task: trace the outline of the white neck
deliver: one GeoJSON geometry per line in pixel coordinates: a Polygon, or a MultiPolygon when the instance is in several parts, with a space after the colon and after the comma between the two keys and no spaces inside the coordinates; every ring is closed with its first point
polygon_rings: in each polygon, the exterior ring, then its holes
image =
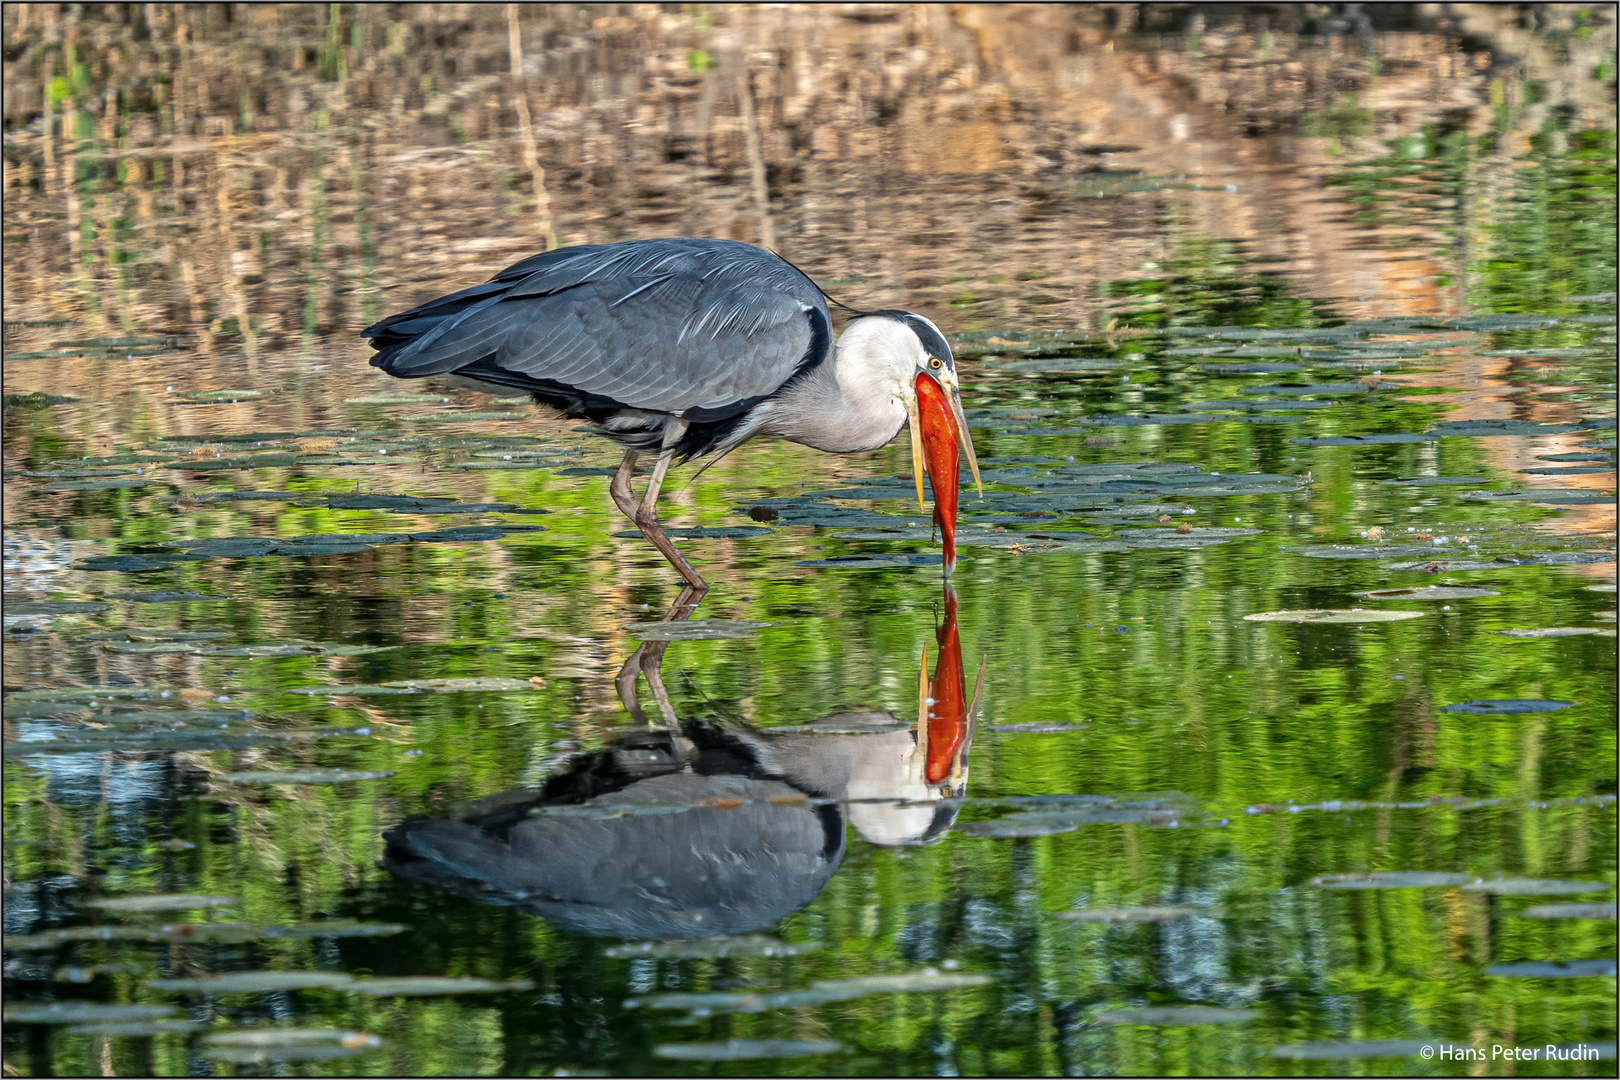
{"type": "Polygon", "coordinates": [[[876,449],[890,442],[904,424],[908,415],[902,398],[909,373],[914,370],[920,343],[909,329],[891,319],[870,317],[853,320],[838,340],[829,359],[776,399],[762,430],[828,452],[852,452],[876,449]]]}

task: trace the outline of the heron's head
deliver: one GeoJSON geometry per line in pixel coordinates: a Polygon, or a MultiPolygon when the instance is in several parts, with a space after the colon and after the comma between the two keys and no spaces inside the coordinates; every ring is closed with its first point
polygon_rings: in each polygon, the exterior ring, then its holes
{"type": "Polygon", "coordinates": [[[911,434],[913,471],[920,508],[923,503],[923,478],[925,467],[934,491],[936,508],[935,519],[944,537],[946,575],[954,567],[954,537],[959,469],[957,446],[959,441],[981,496],[982,483],[962,405],[953,355],[939,328],[924,316],[897,310],[883,310],[852,320],[840,341],[840,350],[856,351],[873,368],[881,385],[905,408],[911,434]]]}

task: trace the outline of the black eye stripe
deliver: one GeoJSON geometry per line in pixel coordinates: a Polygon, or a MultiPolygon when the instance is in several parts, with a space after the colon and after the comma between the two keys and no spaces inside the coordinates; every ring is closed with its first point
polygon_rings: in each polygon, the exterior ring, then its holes
{"type": "Polygon", "coordinates": [[[939,358],[947,366],[952,366],[954,359],[948,344],[940,333],[926,322],[914,314],[896,310],[882,310],[871,314],[889,318],[908,326],[917,336],[925,351],[931,356],[939,358]]]}

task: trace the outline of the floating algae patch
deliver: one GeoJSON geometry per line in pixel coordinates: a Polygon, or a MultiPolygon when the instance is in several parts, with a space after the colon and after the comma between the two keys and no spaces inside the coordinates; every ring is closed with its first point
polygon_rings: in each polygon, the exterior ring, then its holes
{"type": "MultiPolygon", "coordinates": [[[[560,465],[566,464],[567,458],[554,458],[543,460],[516,460],[458,462],[446,467],[465,470],[549,470],[556,469],[561,473],[560,465]]],[[[588,473],[590,475],[610,475],[617,470],[601,470],[588,473]]]]}
{"type": "Polygon", "coordinates": [[[115,737],[91,740],[85,736],[100,733],[87,731],[78,733],[78,739],[41,740],[5,743],[0,751],[6,759],[50,755],[117,752],[161,752],[172,753],[186,751],[246,749],[289,741],[287,736],[280,734],[185,732],[129,733],[105,733],[115,737]]]}
{"type": "Polygon", "coordinates": [[[1499,570],[1530,566],[1561,565],[1578,565],[1615,561],[1613,552],[1546,552],[1530,555],[1498,556],[1493,559],[1477,558],[1455,558],[1436,550],[1429,560],[1401,561],[1378,564],[1381,569],[1397,571],[1416,570],[1432,573],[1472,570],[1499,570]]]}
{"type": "Polygon", "coordinates": [[[1583,430],[1584,424],[1545,424],[1532,421],[1477,419],[1439,422],[1432,425],[1428,432],[1441,436],[1483,437],[1517,435],[1551,435],[1583,430]]]}
{"type": "Polygon", "coordinates": [[[1081,823],[1066,816],[1048,818],[1035,815],[1020,815],[1010,818],[957,825],[954,830],[968,836],[1002,839],[1019,839],[1061,834],[1076,830],[1081,823]]]}
{"type": "Polygon", "coordinates": [[[344,988],[349,991],[374,996],[414,996],[492,993],[534,989],[534,983],[526,979],[498,980],[467,977],[420,976],[419,977],[358,978],[344,988]]]}
{"type": "Polygon", "coordinates": [[[87,491],[133,489],[150,486],[151,481],[131,478],[129,479],[109,479],[65,481],[47,485],[42,490],[59,492],[74,491],[87,491]]]}
{"type": "Polygon", "coordinates": [[[1543,329],[1557,326],[1559,319],[1551,317],[1503,314],[1488,315],[1431,320],[1413,324],[1420,327],[1443,330],[1465,330],[1481,332],[1495,332],[1543,329]]]}
{"type": "Polygon", "coordinates": [[[842,1044],[826,1040],[730,1039],[722,1042],[711,1042],[660,1044],[654,1047],[654,1055],[664,1059],[684,1061],[732,1061],[798,1058],[840,1053],[846,1049],[842,1044]]]}
{"type": "Polygon", "coordinates": [[[150,643],[109,643],[102,647],[104,651],[116,654],[152,655],[187,655],[205,657],[260,659],[312,656],[334,657],[362,655],[393,649],[399,646],[308,643],[299,642],[234,645],[193,644],[182,642],[154,642],[150,643]]]}
{"type": "Polygon", "coordinates": [[[197,1049],[199,1056],[239,1064],[261,1064],[286,1062],[334,1060],[352,1057],[377,1049],[382,1045],[380,1038],[369,1033],[333,1030],[285,1028],[264,1028],[222,1033],[206,1036],[197,1049]]]}
{"type": "Polygon", "coordinates": [[[1254,388],[1251,392],[1260,394],[1312,396],[1317,395],[1333,395],[1337,396],[1367,393],[1377,389],[1395,389],[1400,388],[1395,384],[1385,383],[1376,385],[1364,382],[1341,381],[1328,383],[1288,384],[1283,383],[1269,384],[1254,388]]]}
{"type": "Polygon", "coordinates": [[[243,458],[204,458],[166,463],[162,468],[183,472],[213,472],[265,468],[285,468],[315,464],[353,464],[349,460],[336,455],[324,454],[301,455],[288,453],[266,453],[243,458]]]}
{"type": "Polygon", "coordinates": [[[167,699],[182,693],[181,688],[165,686],[102,686],[98,687],[72,687],[26,690],[19,691],[8,697],[10,702],[88,702],[93,705],[99,701],[167,699]]]}
{"type": "Polygon", "coordinates": [[[1545,628],[1516,628],[1497,632],[1502,636],[1527,639],[1560,638],[1582,636],[1597,636],[1616,637],[1616,629],[1600,627],[1547,627],[1545,628]]]}
{"type": "Polygon", "coordinates": [[[1358,624],[1396,622],[1422,617],[1426,612],[1370,609],[1313,609],[1285,610],[1257,613],[1243,616],[1244,621],[1304,624],[1358,624]]]}
{"type": "Polygon", "coordinates": [[[174,992],[192,992],[210,994],[255,993],[278,991],[348,987],[355,981],[352,976],[334,972],[302,971],[298,972],[256,971],[241,971],[206,977],[161,979],[148,980],[145,985],[154,990],[174,992]]]}
{"type": "Polygon", "coordinates": [[[202,593],[190,590],[159,591],[112,594],[111,598],[139,603],[183,603],[226,600],[231,599],[226,596],[202,593]]]}
{"type": "MultiPolygon", "coordinates": [[[[124,708],[94,714],[96,724],[121,726],[132,725],[144,729],[163,730],[178,729],[201,724],[218,730],[234,724],[243,724],[257,718],[255,714],[245,709],[162,709],[139,710],[124,708]]],[[[98,733],[86,730],[85,735],[98,733]]]]}
{"type": "Polygon", "coordinates": [[[1496,596],[1501,594],[1497,591],[1480,587],[1445,585],[1437,585],[1375,590],[1353,593],[1353,595],[1376,600],[1399,600],[1438,601],[1496,596]]]}
{"type": "Polygon", "coordinates": [[[1612,494],[1603,494],[1595,491],[1574,489],[1522,489],[1518,490],[1472,491],[1461,493],[1458,497],[1464,500],[1482,502],[1530,501],[1555,505],[1585,505],[1605,503],[1613,505],[1617,498],[1612,494]]]}
{"type": "Polygon", "coordinates": [[[1284,401],[1235,399],[1207,402],[1187,402],[1182,405],[1183,410],[1189,412],[1217,412],[1224,411],[1235,412],[1276,410],[1305,411],[1324,409],[1334,407],[1338,402],[1322,400],[1290,400],[1284,401]]]}
{"type": "Polygon", "coordinates": [[[1282,374],[1300,370],[1302,365],[1297,363],[1277,362],[1231,362],[1227,363],[1215,362],[1200,365],[1201,370],[1207,373],[1220,375],[1265,374],[1282,374]]]}
{"type": "Polygon", "coordinates": [[[48,1024],[73,1024],[147,1021],[170,1016],[177,1011],[174,1005],[118,1005],[84,1001],[58,1001],[47,1004],[22,1005],[4,1010],[3,1019],[6,1023],[48,1024]]]}
{"type": "Polygon", "coordinates": [[[440,395],[422,395],[403,393],[385,393],[345,398],[341,403],[351,405],[428,405],[449,403],[450,397],[440,395]]]}
{"type": "Polygon", "coordinates": [[[1603,903],[1572,903],[1539,905],[1528,908],[1518,914],[1522,916],[1537,918],[1561,918],[1592,920],[1615,920],[1617,916],[1617,904],[1613,901],[1603,903]]]}
{"type": "Polygon", "coordinates": [[[1335,545],[1312,545],[1301,547],[1289,545],[1280,546],[1279,550],[1301,555],[1310,558],[1357,560],[1422,557],[1439,553],[1436,548],[1426,545],[1409,544],[1335,545]]]}
{"type": "Polygon", "coordinates": [[[374,771],[331,769],[307,769],[284,771],[253,771],[221,773],[216,779],[228,783],[276,785],[300,785],[331,784],[384,779],[393,775],[392,771],[374,771]]]}
{"type": "Polygon", "coordinates": [[[1047,734],[1077,732],[1088,730],[1089,725],[1080,723],[1038,722],[1020,722],[1018,723],[988,725],[984,730],[991,732],[1009,734],[1047,734]]]}
{"type": "MultiPolygon", "coordinates": [[[[1140,805],[1116,804],[1111,800],[1103,798],[1078,804],[1047,809],[1031,809],[996,819],[957,825],[954,830],[968,836],[1002,839],[1012,839],[1056,834],[1070,831],[1082,825],[1105,824],[1139,824],[1151,826],[1167,826],[1177,823],[1181,816],[1180,810],[1170,804],[1157,801],[1140,805]]],[[[1037,807],[1047,804],[1032,803],[1037,807]]]]}
{"type": "Polygon", "coordinates": [[[1166,350],[1161,354],[1167,357],[1229,357],[1235,359],[1256,359],[1278,357],[1289,357],[1298,358],[1301,354],[1302,346],[1220,345],[1218,346],[1180,346],[1166,350]]]}
{"type": "MultiPolygon", "coordinates": [[[[163,337],[141,336],[125,336],[88,339],[80,341],[59,341],[51,343],[54,348],[77,350],[109,350],[150,347],[161,347],[172,349],[189,344],[189,339],[172,336],[163,337]]],[[[58,325],[41,323],[24,325],[58,325]]],[[[72,325],[67,322],[60,325],[72,325]]]]}
{"type": "Polygon", "coordinates": [[[646,641],[677,641],[739,638],[753,636],[759,629],[779,625],[781,623],[744,620],[707,619],[703,620],[637,622],[623,625],[626,631],[646,641]]]}
{"type": "Polygon", "coordinates": [[[7,474],[8,478],[13,475],[31,479],[83,479],[107,477],[126,476],[130,474],[129,469],[98,468],[80,468],[78,469],[64,469],[37,471],[24,471],[18,474],[7,474]]]}
{"type": "Polygon", "coordinates": [[[1311,883],[1320,887],[1343,890],[1369,890],[1415,888],[1454,887],[1471,883],[1476,880],[1474,875],[1438,872],[1376,872],[1324,875],[1313,878],[1311,883]]]}
{"type": "Polygon", "coordinates": [[[1574,706],[1575,702],[1544,699],[1495,699],[1491,700],[1472,700],[1444,706],[1437,711],[1448,713],[1464,713],[1478,715],[1508,715],[1552,712],[1574,706]]]}
{"type": "Polygon", "coordinates": [[[535,690],[536,683],[527,678],[472,677],[446,678],[406,678],[376,685],[364,683],[342,687],[289,687],[287,693],[310,696],[328,696],[341,695],[374,696],[401,695],[405,693],[511,693],[522,690],[535,690]]]}
{"type": "Polygon", "coordinates": [[[240,901],[232,897],[201,894],[154,894],[154,895],[108,898],[86,901],[83,906],[107,911],[124,912],[146,912],[214,908],[239,905],[240,901]]]}
{"type": "Polygon", "coordinates": [[[532,419],[534,414],[523,412],[499,411],[467,411],[465,412],[448,412],[406,415],[402,419],[407,422],[442,423],[505,421],[532,419]]]}
{"type": "Polygon", "coordinates": [[[254,400],[264,396],[264,391],[249,389],[221,389],[219,390],[193,391],[178,392],[175,397],[185,402],[208,403],[227,403],[254,400]]]}
{"type": "Polygon", "coordinates": [[[42,601],[18,600],[5,603],[4,615],[9,616],[71,614],[88,614],[109,610],[112,605],[104,602],[88,601],[42,601]]]}
{"type": "Polygon", "coordinates": [[[994,371],[1071,373],[1100,372],[1111,371],[1121,367],[1121,361],[1112,359],[1049,357],[1045,358],[988,360],[984,365],[987,370],[994,371]]]}
{"type": "Polygon", "coordinates": [[[639,1008],[695,1011],[707,1014],[732,1012],[753,1013],[782,1008],[808,1007],[887,994],[932,992],[984,986],[993,981],[989,975],[966,973],[945,973],[929,968],[916,973],[882,976],[869,976],[837,980],[815,981],[805,990],[779,992],[699,993],[672,992],[627,999],[623,1005],[628,1009],[639,1008]]]}
{"type": "Polygon", "coordinates": [[[1232,1009],[1204,1006],[1167,1006],[1103,1010],[1092,1017],[1096,1022],[1118,1025],[1171,1026],[1198,1026],[1246,1022],[1259,1016],[1258,1009],[1232,1009]]]}
{"type": "Polygon", "coordinates": [[[771,736],[804,733],[822,735],[863,735],[911,728],[911,724],[892,719],[893,714],[879,714],[892,718],[872,721],[853,718],[846,722],[832,721],[780,726],[767,729],[766,733],[771,736]]]}
{"type": "Polygon", "coordinates": [[[104,1022],[73,1025],[65,1029],[68,1034],[108,1037],[151,1037],[165,1035],[188,1035],[203,1032],[210,1026],[208,1022],[192,1020],[154,1020],[146,1022],[104,1022]]]}
{"type": "Polygon", "coordinates": [[[341,695],[370,696],[404,695],[425,692],[418,688],[406,686],[385,686],[362,684],[350,685],[295,687],[287,689],[287,693],[309,696],[337,696],[341,695]]]}
{"type": "Polygon", "coordinates": [[[41,391],[26,393],[6,393],[3,398],[3,410],[8,411],[16,410],[37,411],[63,404],[73,403],[80,400],[72,397],[48,394],[41,391]]]}
{"type": "MultiPolygon", "coordinates": [[[[387,690],[403,690],[413,692],[508,692],[531,691],[537,688],[532,680],[502,677],[451,677],[435,679],[417,679],[390,681],[381,684],[381,688],[387,690]]],[[[354,692],[352,688],[346,692],[354,692]]]]}
{"type": "Polygon", "coordinates": [[[1425,443],[1437,441],[1439,435],[1430,433],[1421,434],[1413,433],[1375,433],[1377,434],[1355,435],[1316,436],[1295,438],[1288,441],[1293,444],[1309,446],[1362,446],[1425,443]]]}
{"type": "Polygon", "coordinates": [[[325,504],[330,509],[365,510],[392,510],[414,512],[445,506],[457,505],[457,499],[450,497],[366,494],[356,495],[335,495],[326,497],[325,504]]]}
{"type": "MultiPolygon", "coordinates": [[[[752,538],[771,534],[773,530],[760,526],[732,526],[710,527],[671,528],[664,530],[669,537],[681,539],[719,539],[752,538]]],[[[642,538],[641,530],[622,530],[611,533],[615,538],[642,538]]]]}
{"type": "Polygon", "coordinates": [[[1198,913],[1196,908],[1181,906],[1143,906],[1139,907],[1097,908],[1064,911],[1056,913],[1056,918],[1085,923],[1164,923],[1198,913]]]}
{"type": "Polygon", "coordinates": [[[168,643],[183,643],[221,640],[232,636],[230,631],[187,631],[156,628],[129,627],[123,630],[94,632],[75,635],[71,640],[78,641],[168,643]]]}
{"type": "Polygon", "coordinates": [[[502,524],[486,526],[465,526],[410,534],[410,540],[424,542],[466,542],[499,539],[508,534],[519,533],[534,533],[546,531],[545,526],[502,524]]]}
{"type": "Polygon", "coordinates": [[[1406,487],[1449,486],[1472,485],[1490,482],[1488,478],[1481,477],[1418,476],[1420,477],[1402,477],[1379,481],[1382,485],[1406,487]]]}
{"type": "Polygon", "coordinates": [[[521,508],[516,504],[501,502],[473,503],[460,503],[452,499],[422,498],[403,496],[362,495],[329,498],[326,505],[331,509],[360,510],[383,510],[400,513],[427,514],[468,514],[489,513],[548,514],[550,510],[521,508]]]}
{"type": "Polygon", "coordinates": [[[1615,978],[1617,968],[1616,961],[1610,958],[1561,961],[1535,961],[1494,965],[1485,968],[1485,974],[1502,977],[1537,978],[1604,977],[1615,978]]]}
{"type": "Polygon", "coordinates": [[[1572,359],[1593,356],[1602,356],[1610,351],[1593,348],[1564,347],[1552,347],[1548,348],[1516,348],[1478,351],[1476,355],[1484,357],[1510,358],[1527,357],[1554,359],[1572,359]]]}
{"type": "Polygon", "coordinates": [[[1307,417],[1288,414],[1276,415],[1230,414],[1201,412],[1085,417],[1070,422],[1074,424],[1086,426],[1125,427],[1178,425],[1208,423],[1257,423],[1275,424],[1304,422],[1307,417]]]}
{"type": "Polygon", "coordinates": [[[1205,338],[1235,342],[1258,341],[1310,342],[1317,341],[1339,342],[1363,339],[1368,335],[1371,324],[1337,326],[1337,327],[1293,328],[1260,328],[1236,326],[1218,327],[1196,326],[1174,326],[1164,328],[1163,333],[1173,337],[1188,338],[1205,338]]]}
{"type": "Polygon", "coordinates": [[[30,935],[3,938],[4,948],[25,951],[51,949],[82,942],[134,941],[150,943],[213,942],[238,943],[265,940],[305,940],[317,938],[376,937],[400,934],[406,929],[402,924],[382,923],[365,923],[349,920],[327,920],[294,924],[196,923],[172,923],[157,925],[82,926],[46,931],[30,935]]]}
{"type": "Polygon", "coordinates": [[[607,958],[624,959],[646,957],[660,959],[720,959],[736,957],[777,957],[802,955],[818,951],[823,947],[819,942],[789,942],[759,934],[729,936],[721,935],[702,939],[679,941],[629,942],[604,949],[607,958]]]}
{"type": "Polygon", "coordinates": [[[1470,891],[1501,895],[1546,896],[1559,895],[1572,895],[1610,890],[1611,886],[1606,882],[1551,879],[1499,878],[1478,880],[1462,887],[1464,891],[1470,891]]]}
{"type": "Polygon", "coordinates": [[[404,542],[412,537],[406,534],[386,533],[339,534],[311,534],[288,538],[213,538],[170,541],[169,546],[185,548],[190,555],[204,557],[243,558],[267,556],[312,556],[361,552],[377,546],[404,542]]]}
{"type": "Polygon", "coordinates": [[[910,567],[942,565],[942,555],[935,554],[874,553],[831,557],[826,559],[797,561],[796,566],[836,569],[861,569],[910,567]]]}
{"type": "Polygon", "coordinates": [[[301,502],[324,497],[317,493],[281,491],[233,490],[229,491],[189,491],[184,496],[166,497],[157,501],[166,504],[173,504],[182,509],[189,503],[198,505],[232,501],[262,501],[301,502]]]}
{"type": "Polygon", "coordinates": [[[1605,474],[1615,472],[1615,465],[1581,465],[1561,467],[1547,467],[1522,469],[1517,471],[1529,475],[1550,475],[1554,476],[1569,475],[1605,474]]]}

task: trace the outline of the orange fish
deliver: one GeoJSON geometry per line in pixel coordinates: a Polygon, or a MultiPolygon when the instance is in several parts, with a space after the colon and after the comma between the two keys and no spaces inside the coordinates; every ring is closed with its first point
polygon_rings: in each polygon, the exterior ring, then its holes
{"type": "Polygon", "coordinates": [[[925,372],[915,379],[918,403],[919,423],[913,437],[914,451],[919,443],[934,496],[934,522],[942,534],[944,573],[948,578],[954,569],[955,557],[954,533],[959,493],[959,440],[961,436],[950,400],[941,384],[925,372]]]}

